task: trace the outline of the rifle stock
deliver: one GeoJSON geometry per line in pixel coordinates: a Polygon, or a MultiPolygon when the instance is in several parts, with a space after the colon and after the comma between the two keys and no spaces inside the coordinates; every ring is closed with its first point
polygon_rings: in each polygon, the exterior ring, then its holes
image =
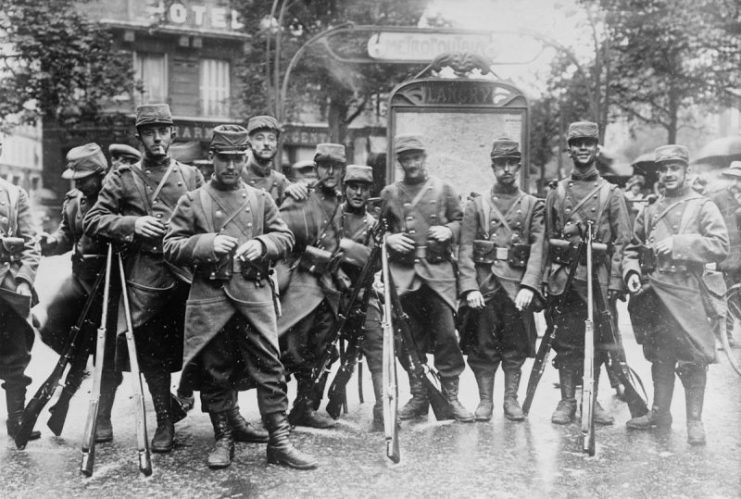
{"type": "Polygon", "coordinates": [[[57,401],[54,406],[50,407],[49,411],[51,415],[47,421],[47,425],[54,434],[58,437],[62,432],[68,412],[71,399],[78,390],[83,378],[89,352],[86,348],[82,348],[83,351],[76,357],[67,375],[64,385],[57,401]]]}
{"type": "Polygon", "coordinates": [[[398,407],[398,389],[394,333],[394,329],[392,324],[393,316],[391,297],[390,280],[386,242],[385,236],[382,245],[382,271],[384,283],[384,297],[382,323],[383,335],[382,382],[384,388],[383,397],[384,434],[386,445],[386,455],[393,463],[398,463],[401,459],[399,442],[398,407]]]}
{"type": "Polygon", "coordinates": [[[350,338],[341,363],[340,367],[335,375],[328,391],[326,410],[331,417],[337,419],[346,400],[346,388],[347,384],[351,378],[360,353],[360,334],[355,334],[350,338]]]}

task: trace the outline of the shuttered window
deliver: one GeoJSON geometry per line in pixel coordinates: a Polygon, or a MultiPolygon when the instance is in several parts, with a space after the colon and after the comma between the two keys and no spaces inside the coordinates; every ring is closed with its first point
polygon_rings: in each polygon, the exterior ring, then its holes
{"type": "Polygon", "coordinates": [[[142,83],[142,91],[135,90],[135,97],[137,105],[152,103],[158,103],[167,102],[168,92],[168,85],[167,62],[165,54],[139,53],[134,53],[134,60],[135,78],[142,83]]]}
{"type": "Polygon", "coordinates": [[[230,87],[230,65],[228,61],[213,59],[202,59],[200,63],[200,98],[202,115],[208,117],[229,117],[230,87]]]}

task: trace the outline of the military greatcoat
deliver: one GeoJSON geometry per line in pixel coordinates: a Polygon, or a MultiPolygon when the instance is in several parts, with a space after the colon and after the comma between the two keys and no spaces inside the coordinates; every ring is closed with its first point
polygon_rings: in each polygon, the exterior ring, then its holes
{"type": "MultiPolygon", "coordinates": [[[[631,297],[631,312],[637,308],[633,301],[637,302],[640,319],[632,321],[638,338],[646,339],[643,349],[650,361],[656,361],[661,352],[652,351],[651,339],[659,328],[668,323],[674,326],[672,331],[673,341],[671,348],[679,362],[705,365],[715,360],[715,343],[708,312],[712,304],[703,280],[704,264],[722,262],[729,254],[729,238],[722,215],[715,204],[687,187],[674,196],[663,197],[645,209],[638,217],[635,224],[635,240],[650,247],[667,238],[671,238],[673,242],[671,255],[659,255],[654,270],[643,277],[650,289],[641,295],[631,297]],[[663,307],[654,307],[649,305],[653,296],[658,297],[663,307]]],[[[642,273],[639,261],[639,244],[632,244],[626,247],[623,263],[623,272],[626,277],[632,272],[642,273]]]]}
{"type": "Polygon", "coordinates": [[[266,169],[258,165],[253,161],[251,161],[243,170],[241,175],[244,182],[252,187],[266,191],[271,196],[279,207],[285,198],[285,190],[291,183],[284,174],[275,170],[269,166],[266,169]]]}

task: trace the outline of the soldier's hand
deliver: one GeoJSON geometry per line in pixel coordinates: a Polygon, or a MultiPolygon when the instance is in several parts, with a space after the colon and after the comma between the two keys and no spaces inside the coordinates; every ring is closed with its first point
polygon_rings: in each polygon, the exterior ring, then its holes
{"type": "Polygon", "coordinates": [[[215,237],[213,243],[213,250],[214,254],[219,255],[223,255],[228,253],[232,251],[237,246],[238,240],[234,237],[220,234],[215,237]]]}
{"type": "Polygon", "coordinates": [[[673,250],[673,236],[670,236],[655,244],[655,248],[658,254],[671,254],[673,250]]]}
{"type": "Polygon", "coordinates": [[[411,237],[404,233],[397,233],[395,234],[391,234],[386,237],[386,243],[389,248],[399,253],[408,253],[414,249],[414,241],[411,237]]]}
{"type": "Polygon", "coordinates": [[[484,308],[485,302],[483,295],[480,291],[475,290],[468,293],[466,297],[467,303],[470,308],[479,309],[484,308]]]}
{"type": "Polygon", "coordinates": [[[308,187],[304,183],[299,181],[291,184],[286,187],[285,192],[286,194],[294,199],[299,201],[308,198],[308,187]]]}
{"type": "Polygon", "coordinates": [[[431,238],[436,240],[440,242],[444,242],[453,237],[452,230],[445,226],[431,226],[428,230],[428,234],[431,238]]]}
{"type": "Polygon", "coordinates": [[[151,216],[143,216],[136,219],[134,230],[137,235],[147,238],[158,238],[164,236],[166,232],[166,226],[156,218],[151,216]]]}
{"type": "Polygon", "coordinates": [[[45,256],[54,251],[59,241],[48,233],[44,232],[39,235],[39,243],[42,255],[46,255],[45,256]]]}
{"type": "Polygon", "coordinates": [[[241,245],[238,249],[236,253],[236,257],[244,261],[252,261],[257,259],[261,257],[265,250],[264,245],[260,241],[256,239],[252,239],[241,245]]]}
{"type": "Polygon", "coordinates": [[[529,307],[534,297],[534,293],[531,289],[523,287],[519,290],[517,295],[515,299],[515,305],[518,310],[522,311],[529,307]]]}
{"type": "Polygon", "coordinates": [[[629,292],[633,295],[639,293],[642,287],[640,276],[635,272],[631,272],[628,276],[626,280],[626,285],[629,292]]]}
{"type": "Polygon", "coordinates": [[[32,289],[30,285],[26,282],[24,281],[20,281],[17,286],[16,289],[16,293],[25,296],[32,296],[32,289]]]}

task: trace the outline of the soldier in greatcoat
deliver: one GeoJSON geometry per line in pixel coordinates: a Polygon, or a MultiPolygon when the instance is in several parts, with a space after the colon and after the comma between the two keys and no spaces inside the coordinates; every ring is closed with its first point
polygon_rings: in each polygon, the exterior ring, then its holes
{"type": "Polygon", "coordinates": [[[185,337],[184,366],[196,362],[201,373],[201,408],[210,414],[217,442],[208,457],[209,467],[222,468],[230,465],[234,450],[234,432],[238,431],[231,422],[238,411],[236,404],[238,380],[246,375],[256,385],[259,409],[270,435],[267,450],[268,462],[304,469],[316,467],[316,460],[293,447],[288,439],[286,384],[278,346],[275,294],[269,277],[269,263],[288,252],[293,244],[293,236],[279,216],[276,204],[267,192],[245,185],[239,177],[246,163],[249,145],[247,131],[238,125],[221,125],[214,129],[209,156],[214,162],[214,174],[208,184],[183,196],[173,214],[165,241],[165,254],[172,264],[194,266],[196,270],[187,305],[185,337]]]}
{"type": "Polygon", "coordinates": [[[280,213],[295,237],[295,245],[292,252],[277,265],[281,287],[282,315],[277,319],[282,359],[287,370],[295,376],[297,381],[297,398],[289,416],[290,424],[322,428],[334,427],[336,420],[316,412],[310,402],[313,385],[311,379],[312,371],[327,348],[327,337],[338,318],[341,294],[348,289],[348,278],[340,268],[340,241],[343,236],[343,212],[341,208],[341,181],[346,159],[343,144],[317,144],[315,158],[318,179],[310,189],[307,199],[297,200],[289,196],[280,208],[280,213]]]}
{"type": "MultiPolygon", "coordinates": [[[[172,116],[168,105],[164,104],[138,106],[136,116],[137,135],[144,148],[144,158],[134,166],[121,166],[107,177],[94,205],[84,217],[83,226],[86,234],[111,240],[125,252],[126,277],[139,364],[149,387],[157,417],[157,427],[152,442],[153,452],[168,452],[173,449],[174,422],[170,391],[171,372],[180,371],[182,360],[183,334],[185,307],[191,275],[188,270],[170,264],[163,257],[162,242],[170,216],[180,196],[201,186],[204,180],[196,168],[178,162],[169,156],[169,146],[174,136],[172,116]]],[[[119,331],[125,330],[125,323],[122,319],[123,307],[119,307],[119,331]]]]}
{"type": "MultiPolygon", "coordinates": [[[[385,205],[380,216],[386,221],[390,233],[387,237],[390,271],[400,296],[402,306],[411,319],[413,334],[421,355],[430,350],[434,351],[435,365],[441,377],[442,390],[449,402],[457,420],[471,423],[475,418],[458,400],[459,375],[466,367],[455,330],[454,315],[458,297],[456,277],[452,261],[463,215],[457,195],[449,184],[427,173],[425,146],[419,135],[401,135],[394,138],[395,151],[404,173],[404,178],[384,188],[380,195],[385,205]]],[[[400,419],[410,419],[428,414],[429,400],[425,386],[417,377],[410,377],[411,399],[399,412],[400,419]]]]}
{"type": "MultiPolygon", "coordinates": [[[[65,280],[47,308],[47,317],[40,329],[42,340],[61,354],[68,342],[70,329],[75,325],[93,287],[98,273],[104,268],[106,254],[105,241],[86,235],[83,230],[83,218],[96,202],[108,169],[108,163],[98,144],[92,143],[72,148],[67,154],[67,167],[61,178],[74,181],[75,188],[67,192],[62,208],[61,224],[53,234],[41,234],[40,247],[42,256],[60,255],[72,250],[72,274],[65,280]]],[[[95,435],[96,442],[106,442],[112,440],[111,411],[116,391],[122,380],[121,372],[114,369],[113,348],[107,348],[101,385],[100,402],[95,435]]],[[[101,317],[101,304],[97,303],[90,309],[81,333],[93,338],[101,317]]],[[[112,347],[114,343],[114,331],[110,328],[111,338],[105,344],[112,347]]],[[[102,290],[98,290],[100,295],[98,302],[102,301],[102,290]]]]}
{"type": "Polygon", "coordinates": [[[687,441],[693,445],[705,445],[705,434],[701,419],[708,367],[715,359],[715,342],[709,318],[713,315],[712,297],[703,275],[705,264],[722,262],[729,254],[729,238],[722,215],[716,205],[707,198],[693,191],[687,183],[689,156],[687,148],[679,145],[666,145],[655,149],[655,160],[666,190],[656,203],[648,206],[637,218],[634,228],[635,242],[626,248],[623,263],[623,274],[631,295],[630,312],[637,340],[643,345],[644,355],[652,364],[651,369],[654,387],[654,397],[651,411],[646,415],[629,420],[626,427],[633,429],[669,428],[672,422],[670,410],[676,372],[685,388],[687,441]]]}
{"type": "MultiPolygon", "coordinates": [[[[29,364],[35,335],[30,319],[31,314],[30,310],[38,301],[33,285],[40,258],[39,252],[36,244],[31,212],[27,193],[21,188],[0,178],[0,325],[0,378],[6,395],[7,415],[6,427],[9,437],[14,438],[21,425],[25,401],[26,388],[31,382],[31,378],[25,375],[25,370],[29,364]]],[[[36,431],[31,433],[30,439],[39,439],[40,433],[36,431]]],[[[0,140],[0,154],[2,154],[2,144],[0,140]]]]}
{"type": "Polygon", "coordinates": [[[522,366],[526,357],[533,356],[536,336],[532,306],[542,302],[540,295],[544,225],[543,221],[544,209],[543,202],[519,189],[517,180],[521,166],[521,155],[516,141],[503,137],[494,141],[491,154],[492,165],[495,181],[490,190],[468,201],[461,226],[458,283],[460,295],[471,309],[479,309],[475,323],[475,338],[468,352],[468,363],[475,375],[479,390],[480,402],[474,414],[477,421],[488,421],[492,417],[494,378],[500,363],[505,376],[504,413],[509,420],[523,421],[524,415],[517,399],[522,366]]]}
{"type": "MultiPolygon", "coordinates": [[[[564,250],[564,246],[575,245],[585,238],[590,221],[593,225],[594,242],[606,243],[609,251],[594,254],[594,269],[601,287],[595,293],[600,292],[614,310],[614,300],[625,292],[621,272],[622,253],[631,236],[629,212],[622,191],[602,178],[596,169],[599,135],[597,123],[582,121],[569,124],[567,138],[568,148],[574,167],[570,176],[558,182],[557,187],[548,194],[545,207],[546,247],[544,277],[544,286],[552,304],[562,293],[567,292],[561,315],[555,317],[559,327],[553,346],[557,354],[553,362],[559,373],[561,399],[552,417],[553,424],[568,424],[574,419],[576,408],[575,389],[583,369],[585,319],[587,315],[587,279],[585,258],[579,262],[571,289],[565,290],[569,266],[575,252],[564,250]]],[[[613,341],[599,322],[595,320],[595,400],[601,364],[605,361],[607,351],[613,341]]],[[[596,402],[594,419],[597,424],[613,424],[613,418],[596,402]]]]}

